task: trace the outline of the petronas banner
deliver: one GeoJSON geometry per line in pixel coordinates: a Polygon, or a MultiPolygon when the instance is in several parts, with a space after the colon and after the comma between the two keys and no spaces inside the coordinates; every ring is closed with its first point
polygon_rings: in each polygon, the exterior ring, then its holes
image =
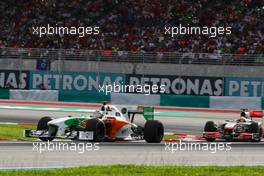
{"type": "Polygon", "coordinates": [[[112,85],[113,83],[120,84],[125,80],[125,74],[105,73],[83,72],[61,72],[53,71],[49,72],[41,71],[31,71],[30,74],[30,89],[39,89],[39,88],[43,83],[47,89],[52,90],[78,91],[85,91],[98,92],[101,86],[106,85],[112,85]]]}

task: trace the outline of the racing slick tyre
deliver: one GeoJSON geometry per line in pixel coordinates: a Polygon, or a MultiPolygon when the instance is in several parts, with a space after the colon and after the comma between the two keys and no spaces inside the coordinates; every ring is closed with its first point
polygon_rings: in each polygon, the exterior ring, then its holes
{"type": "Polygon", "coordinates": [[[100,142],[104,140],[105,138],[106,128],[104,123],[100,120],[95,118],[96,119],[92,119],[88,121],[87,122],[86,127],[86,131],[93,131],[93,140],[91,141],[96,142],[100,142]]]}
{"type": "MultiPolygon", "coordinates": [[[[49,130],[48,122],[52,120],[52,118],[47,116],[46,116],[44,117],[43,117],[38,121],[37,130],[49,130]]],[[[39,137],[40,140],[45,141],[52,141],[55,137],[55,133],[54,135],[50,135],[53,137],[39,137]]]]}
{"type": "Polygon", "coordinates": [[[151,143],[160,143],[163,138],[164,134],[164,128],[163,124],[159,121],[155,120],[148,120],[145,125],[144,128],[144,140],[145,138],[146,142],[151,143]]]}
{"type": "Polygon", "coordinates": [[[250,126],[249,128],[249,132],[251,133],[255,133],[259,134],[259,136],[251,139],[251,142],[260,142],[261,140],[261,132],[262,134],[261,129],[259,129],[258,123],[253,122],[250,126]]]}
{"type": "MultiPolygon", "coordinates": [[[[205,125],[204,130],[206,132],[216,132],[217,130],[215,123],[212,121],[207,121],[205,125]]],[[[207,138],[206,136],[205,140],[206,138],[206,141],[210,142],[214,142],[215,140],[215,138],[207,138]]]]}

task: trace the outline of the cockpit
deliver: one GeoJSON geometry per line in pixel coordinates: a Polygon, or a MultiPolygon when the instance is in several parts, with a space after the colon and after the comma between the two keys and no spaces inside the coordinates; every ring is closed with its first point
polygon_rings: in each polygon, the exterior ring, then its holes
{"type": "Polygon", "coordinates": [[[104,105],[101,109],[102,113],[105,115],[110,115],[114,116],[121,117],[121,112],[118,110],[120,109],[118,109],[114,106],[108,105],[104,105]]]}
{"type": "Polygon", "coordinates": [[[91,114],[91,117],[96,118],[102,119],[110,117],[116,117],[124,119],[126,119],[122,114],[118,108],[114,106],[110,105],[104,105],[99,109],[101,110],[97,110],[91,114]]]}

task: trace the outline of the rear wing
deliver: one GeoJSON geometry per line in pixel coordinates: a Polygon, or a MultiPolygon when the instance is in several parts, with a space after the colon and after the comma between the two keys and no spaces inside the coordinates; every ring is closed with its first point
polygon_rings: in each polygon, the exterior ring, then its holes
{"type": "Polygon", "coordinates": [[[147,120],[154,120],[154,107],[143,107],[143,115],[146,121],[147,120]]]}
{"type": "Polygon", "coordinates": [[[242,109],[240,110],[241,116],[246,116],[248,118],[263,118],[263,111],[259,110],[248,111],[250,110],[248,109],[242,109]]]}
{"type": "Polygon", "coordinates": [[[250,111],[250,113],[249,113],[251,118],[263,118],[263,111],[250,111]]]}
{"type": "Polygon", "coordinates": [[[137,110],[128,110],[128,116],[130,120],[131,123],[133,123],[135,115],[138,114],[143,114],[144,119],[147,120],[153,120],[154,118],[154,107],[146,106],[147,107],[139,106],[137,110]]]}

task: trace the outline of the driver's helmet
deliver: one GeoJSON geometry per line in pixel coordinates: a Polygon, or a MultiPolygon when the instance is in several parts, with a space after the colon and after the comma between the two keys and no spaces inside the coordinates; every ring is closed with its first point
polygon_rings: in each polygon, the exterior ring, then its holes
{"type": "Polygon", "coordinates": [[[240,115],[239,121],[240,120],[245,121],[247,117],[246,118],[246,113],[245,112],[241,112],[240,115]]]}
{"type": "Polygon", "coordinates": [[[250,115],[249,116],[249,111],[246,109],[241,109],[240,118],[238,119],[245,121],[247,120],[245,119],[248,119],[250,115]]]}
{"type": "Polygon", "coordinates": [[[92,117],[102,119],[103,115],[100,111],[95,111],[92,115],[92,117]]]}
{"type": "Polygon", "coordinates": [[[250,117],[250,113],[248,109],[241,109],[240,116],[242,116],[246,118],[249,118],[250,117]]]}
{"type": "Polygon", "coordinates": [[[245,117],[246,119],[246,112],[242,111],[240,115],[241,117],[245,117]]]}

